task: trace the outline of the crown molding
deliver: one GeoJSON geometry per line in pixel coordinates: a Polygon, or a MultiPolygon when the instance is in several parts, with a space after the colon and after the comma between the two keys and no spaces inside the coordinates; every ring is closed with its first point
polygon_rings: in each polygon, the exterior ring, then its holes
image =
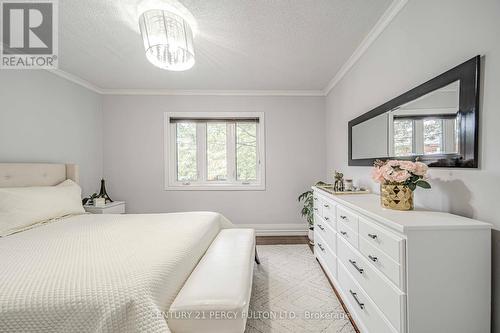
{"type": "Polygon", "coordinates": [[[59,69],[47,69],[45,70],[49,72],[67,80],[81,86],[99,94],[103,94],[103,89],[86,80],[79,77],[75,75],[59,69]]]}
{"type": "Polygon", "coordinates": [[[146,95],[150,96],[154,95],[175,96],[317,96],[324,96],[323,90],[187,90],[153,89],[107,89],[99,87],[90,82],[75,75],[59,69],[47,69],[47,71],[76,84],[102,95],[146,95]]]}
{"type": "Polygon", "coordinates": [[[367,50],[370,46],[380,35],[392,21],[406,4],[409,0],[394,0],[365,38],[362,41],[347,61],[336,74],[323,91],[323,95],[327,96],[331,91],[342,79],[367,50]]]}
{"type": "Polygon", "coordinates": [[[102,89],[100,94],[107,95],[155,95],[178,96],[324,96],[324,92],[321,90],[179,90],[157,89],[102,89]]]}

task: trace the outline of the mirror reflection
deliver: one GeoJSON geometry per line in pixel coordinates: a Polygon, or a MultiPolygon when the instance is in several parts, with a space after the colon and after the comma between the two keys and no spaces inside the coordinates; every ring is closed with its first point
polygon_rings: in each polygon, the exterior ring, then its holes
{"type": "Polygon", "coordinates": [[[395,157],[458,154],[459,150],[459,86],[459,80],[395,108],[352,127],[352,159],[395,157]]]}

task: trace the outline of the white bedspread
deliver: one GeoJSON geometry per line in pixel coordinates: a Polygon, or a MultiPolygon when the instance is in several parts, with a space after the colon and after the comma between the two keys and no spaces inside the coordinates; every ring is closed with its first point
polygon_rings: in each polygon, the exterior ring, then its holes
{"type": "Polygon", "coordinates": [[[229,227],[230,223],[219,214],[206,212],[190,213],[131,215],[83,215],[69,218],[0,239],[0,332],[170,332],[162,312],[167,310],[184,283],[221,228],[229,227]]]}

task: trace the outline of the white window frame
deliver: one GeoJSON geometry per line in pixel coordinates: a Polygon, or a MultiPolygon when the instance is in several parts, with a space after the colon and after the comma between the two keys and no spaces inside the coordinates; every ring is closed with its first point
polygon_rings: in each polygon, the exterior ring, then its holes
{"type": "MultiPolygon", "coordinates": [[[[265,120],[263,112],[165,112],[164,117],[164,161],[165,179],[164,186],[165,190],[199,190],[203,191],[218,190],[230,190],[235,191],[244,190],[257,191],[266,189],[265,174],[265,120]],[[191,118],[195,119],[204,118],[229,118],[233,119],[258,118],[259,120],[257,128],[257,180],[248,182],[240,181],[236,180],[236,166],[228,165],[228,173],[230,180],[226,181],[208,181],[182,182],[177,180],[177,166],[176,162],[177,153],[175,125],[171,123],[170,118],[191,118]]],[[[198,134],[197,139],[197,166],[198,178],[205,178],[207,173],[206,152],[206,148],[204,144],[200,144],[200,137],[198,134]]],[[[235,146],[233,131],[235,130],[234,126],[230,126],[227,133],[229,147],[235,146]]],[[[206,129],[203,123],[199,123],[197,133],[204,135],[206,129]]],[[[228,149],[228,159],[232,159],[236,160],[234,149],[228,149]]]]}

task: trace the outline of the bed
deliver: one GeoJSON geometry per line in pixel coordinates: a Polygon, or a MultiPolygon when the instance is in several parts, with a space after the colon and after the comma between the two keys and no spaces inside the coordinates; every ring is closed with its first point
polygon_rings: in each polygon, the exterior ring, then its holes
{"type": "MultiPolygon", "coordinates": [[[[189,212],[185,213],[161,214],[101,215],[83,214],[66,217],[0,238],[0,332],[199,332],[202,326],[204,332],[243,332],[252,282],[254,230],[233,229],[231,223],[221,215],[213,212],[189,212]],[[211,320],[205,314],[227,309],[240,311],[237,321],[211,320]],[[182,315],[188,316],[181,320],[172,315],[173,307],[182,315]],[[203,312],[204,319],[190,317],[203,312]],[[230,292],[225,290],[233,284],[230,292]]],[[[78,167],[73,165],[33,164],[0,164],[0,187],[33,186],[52,186],[68,178],[78,182],[78,167]]]]}

